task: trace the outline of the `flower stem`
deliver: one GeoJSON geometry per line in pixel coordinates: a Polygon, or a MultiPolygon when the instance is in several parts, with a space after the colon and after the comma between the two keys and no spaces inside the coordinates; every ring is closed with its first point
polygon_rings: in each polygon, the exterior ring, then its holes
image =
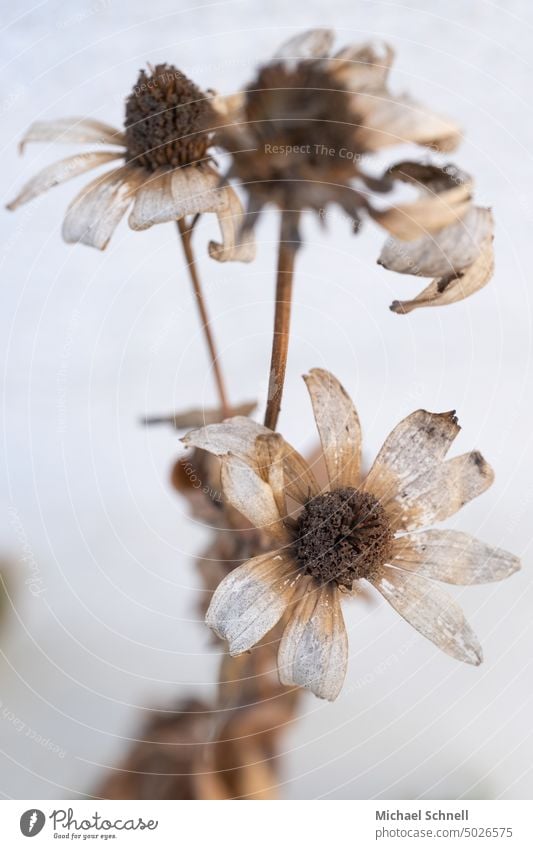
{"type": "Polygon", "coordinates": [[[186,260],[205,339],[209,353],[220,404],[225,419],[230,415],[230,410],[219,358],[211,328],[205,300],[199,278],[191,242],[194,224],[188,228],[184,219],[179,219],[177,223],[186,260]]]}
{"type": "Polygon", "coordinates": [[[281,215],[278,258],[276,290],[276,301],[272,348],[269,378],[268,398],[264,422],[265,426],[273,430],[276,428],[280,410],[285,378],[289,342],[293,276],[295,258],[299,245],[298,228],[299,212],[289,211],[283,211],[281,215]]]}

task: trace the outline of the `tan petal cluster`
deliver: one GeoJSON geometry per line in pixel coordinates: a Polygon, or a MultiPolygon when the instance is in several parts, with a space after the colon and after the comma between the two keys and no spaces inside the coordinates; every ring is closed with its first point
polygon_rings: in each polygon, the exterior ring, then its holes
{"type": "MultiPolygon", "coordinates": [[[[342,689],[348,658],[348,640],[340,603],[346,580],[317,580],[298,558],[298,514],[329,493],[353,492],[355,500],[366,492],[383,509],[393,540],[382,563],[358,562],[358,574],[380,592],[393,608],[423,635],[452,657],[476,665],[482,661],[481,647],[457,603],[434,583],[471,584],[503,580],[519,568],[518,558],[458,531],[428,529],[433,523],[443,521],[488,488],[494,479],[492,469],[477,450],[447,460],[447,454],[460,429],[454,413],[435,414],[419,409],[400,423],[386,440],[368,474],[361,483],[361,434],[358,416],[345,390],[329,372],[315,368],[306,377],[329,479],[326,489],[320,489],[312,469],[295,449],[281,437],[249,419],[237,417],[192,431],[182,441],[220,457],[222,487],[229,503],[271,538],[274,548],[231,571],[216,590],[207,614],[207,623],[228,645],[232,656],[251,650],[282,618],[285,625],[278,652],[278,669],[282,684],[308,688],[321,698],[334,700],[342,689]]],[[[347,534],[337,545],[345,545],[347,534]]]]}

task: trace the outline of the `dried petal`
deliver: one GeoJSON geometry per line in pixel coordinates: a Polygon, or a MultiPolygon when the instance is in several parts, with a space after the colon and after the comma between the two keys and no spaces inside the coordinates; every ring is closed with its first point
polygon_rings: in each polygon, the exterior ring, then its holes
{"type": "Polygon", "coordinates": [[[50,165],[43,169],[24,185],[17,197],[6,206],[12,211],[52,188],[79,175],[123,156],[123,152],[97,151],[72,156],[50,165]]]}
{"type": "Polygon", "coordinates": [[[280,516],[284,518],[287,513],[284,484],[284,478],[283,457],[285,449],[284,441],[280,434],[272,433],[258,436],[256,440],[256,458],[260,475],[270,487],[280,516]]]}
{"type": "MultiPolygon", "coordinates": [[[[186,446],[194,446],[205,450],[218,456],[222,456],[230,452],[244,461],[259,473],[256,451],[256,440],[259,435],[271,435],[272,430],[247,418],[237,416],[217,425],[211,425],[189,432],[182,440],[186,446]]],[[[284,441],[285,450],[284,461],[285,491],[298,503],[303,504],[320,491],[318,484],[306,461],[290,444],[284,441]]]]}
{"type": "Polygon", "coordinates": [[[125,137],[122,132],[107,124],[93,119],[76,117],[34,122],[27,130],[19,145],[19,149],[22,154],[26,144],[30,142],[49,142],[74,143],[111,144],[125,146],[125,137]]]}
{"type": "Polygon", "coordinates": [[[491,210],[472,206],[460,221],[447,227],[435,234],[407,242],[391,238],[384,245],[378,263],[391,271],[424,277],[441,277],[446,279],[455,276],[472,264],[478,257],[492,236],[493,222],[491,210]]]}
{"type": "Polygon", "coordinates": [[[80,242],[102,250],[106,247],[118,224],[133,201],[136,189],[140,186],[143,176],[142,170],[125,166],[94,180],[79,193],[69,206],[63,224],[62,235],[66,242],[80,242]]]}
{"type": "Polygon", "coordinates": [[[414,162],[401,162],[388,170],[387,175],[392,181],[397,180],[410,184],[419,189],[421,196],[417,201],[400,205],[381,211],[370,209],[370,213],[377,222],[400,240],[413,240],[437,231],[454,223],[463,218],[469,207],[472,190],[472,180],[468,175],[451,165],[441,168],[436,166],[414,162]]]}
{"type": "Polygon", "coordinates": [[[394,57],[394,49],[383,40],[361,44],[350,45],[342,49],[328,62],[327,67],[331,74],[347,89],[357,93],[373,91],[383,91],[394,57]]]}
{"type": "Polygon", "coordinates": [[[206,624],[212,628],[219,637],[228,641],[230,654],[237,655],[248,650],[276,625],[292,600],[301,579],[301,573],[288,553],[284,551],[274,551],[251,560],[231,571],[220,584],[214,594],[206,616],[206,624]]]}
{"type": "Polygon", "coordinates": [[[500,581],[510,576],[520,568],[520,559],[504,550],[489,545],[465,533],[453,530],[429,530],[401,536],[395,540],[391,565],[413,572],[420,576],[458,585],[470,585],[500,581]]]}
{"type": "Polygon", "coordinates": [[[281,60],[288,61],[292,60],[299,61],[303,59],[309,59],[326,56],[329,52],[332,46],[334,39],[334,34],[332,30],[325,28],[317,28],[308,30],[293,37],[288,40],[281,45],[273,56],[273,61],[277,61],[281,60]]]}
{"type": "Polygon", "coordinates": [[[361,430],[358,415],[349,396],[336,378],[327,370],[314,368],[304,378],[310,395],[316,422],[320,437],[330,483],[332,489],[347,486],[357,486],[359,482],[361,455],[361,430]]]}
{"type": "Polygon", "coordinates": [[[396,527],[406,530],[414,530],[448,518],[455,513],[468,502],[488,489],[494,480],[493,470],[478,451],[473,451],[427,469],[413,479],[405,479],[393,497],[383,504],[396,527]]]}
{"type": "Polygon", "coordinates": [[[217,212],[225,208],[226,202],[224,194],[220,187],[220,178],[216,171],[208,166],[192,166],[188,165],[172,171],[162,169],[147,177],[136,195],[134,207],[129,218],[129,226],[135,230],[143,230],[157,224],[181,219],[187,215],[193,215],[208,212],[217,212]]]}
{"type": "Polygon", "coordinates": [[[482,661],[482,650],[476,636],[466,621],[463,612],[457,603],[437,585],[423,578],[384,566],[379,575],[371,582],[391,605],[406,621],[443,651],[456,659],[478,666],[482,661]]]}
{"type": "Polygon", "coordinates": [[[332,701],[336,699],[342,687],[346,673],[348,654],[348,640],[340,603],[340,594],[338,588],[330,583],[320,587],[311,582],[310,587],[296,607],[284,631],[278,654],[278,668],[282,684],[300,686],[311,690],[316,696],[332,701]]]}
{"type": "Polygon", "coordinates": [[[224,493],[230,504],[249,520],[255,528],[266,531],[272,538],[281,543],[289,542],[289,534],[283,523],[272,489],[251,467],[239,458],[232,455],[227,455],[222,459],[221,474],[221,480],[224,493]]]}
{"type": "Polygon", "coordinates": [[[402,301],[397,300],[392,303],[390,309],[397,314],[406,314],[419,307],[441,306],[451,304],[463,300],[483,288],[493,275],[494,269],[494,257],[492,237],[489,237],[481,247],[481,251],[477,259],[467,268],[461,272],[434,280],[414,299],[402,301]]]}
{"type": "Polygon", "coordinates": [[[439,115],[417,102],[407,95],[394,96],[384,89],[380,96],[372,95],[356,95],[354,99],[354,108],[361,121],[361,126],[357,128],[357,141],[369,150],[374,151],[392,145],[406,143],[414,143],[431,147],[441,152],[449,152],[457,147],[461,139],[461,131],[459,126],[449,118],[439,115]]]}
{"type": "Polygon", "coordinates": [[[400,498],[406,486],[417,479],[423,473],[431,470],[442,461],[460,429],[454,411],[440,414],[419,410],[408,416],[397,425],[384,442],[363,484],[363,488],[377,497],[385,508],[400,498]]]}
{"type": "Polygon", "coordinates": [[[232,187],[224,184],[219,190],[224,203],[220,208],[216,210],[222,237],[222,243],[211,241],[208,247],[209,255],[218,262],[232,261],[251,262],[255,257],[255,244],[252,231],[245,226],[245,218],[240,200],[232,187]]]}

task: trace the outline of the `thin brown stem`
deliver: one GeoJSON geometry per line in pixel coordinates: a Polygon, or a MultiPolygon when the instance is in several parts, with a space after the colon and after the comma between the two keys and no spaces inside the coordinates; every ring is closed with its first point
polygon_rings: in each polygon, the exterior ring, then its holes
{"type": "Polygon", "coordinates": [[[295,257],[299,245],[298,236],[298,228],[299,212],[284,211],[281,215],[277,272],[276,293],[276,301],[268,394],[268,398],[264,422],[265,426],[275,431],[277,425],[283,392],[285,377],[289,343],[293,277],[295,257]]]}
{"type": "Polygon", "coordinates": [[[225,418],[231,414],[219,359],[209,319],[205,300],[197,271],[191,240],[193,228],[196,221],[194,221],[191,227],[187,227],[184,219],[179,219],[177,223],[186,260],[205,339],[208,349],[221,407],[225,418]]]}

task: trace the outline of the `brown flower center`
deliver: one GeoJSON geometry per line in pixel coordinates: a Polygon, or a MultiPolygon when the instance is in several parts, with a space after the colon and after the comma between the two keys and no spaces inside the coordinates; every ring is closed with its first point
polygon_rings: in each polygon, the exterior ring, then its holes
{"type": "Polygon", "coordinates": [[[209,127],[212,123],[213,110],[202,91],[173,65],[161,64],[150,69],[153,73],[149,74],[142,70],[132,91],[126,101],[125,128],[127,147],[127,160],[135,165],[153,170],[162,167],[177,167],[196,162],[204,158],[210,143],[209,127]]]}
{"type": "Polygon", "coordinates": [[[296,557],[304,571],[323,583],[331,581],[350,590],[354,580],[370,577],[387,559],[391,552],[393,533],[384,509],[371,494],[352,488],[343,488],[317,496],[305,506],[298,520],[297,538],[294,544],[296,557]]]}

